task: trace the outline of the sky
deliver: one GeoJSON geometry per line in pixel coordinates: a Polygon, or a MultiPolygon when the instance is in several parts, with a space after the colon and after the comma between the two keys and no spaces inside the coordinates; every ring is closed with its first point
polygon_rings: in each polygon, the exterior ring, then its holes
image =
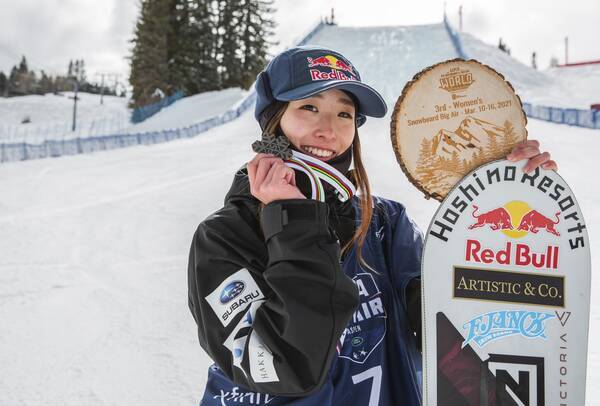
{"type": "MultiPolygon", "coordinates": [[[[302,0],[275,0],[277,11],[274,17],[278,24],[274,39],[280,43],[272,48],[274,53],[294,43],[322,17],[329,14],[333,6],[338,25],[349,26],[405,25],[436,23],[442,21],[445,3],[449,20],[458,29],[458,6],[463,5],[463,30],[488,43],[497,44],[500,36],[512,51],[512,56],[529,65],[532,51],[537,51],[539,67],[546,68],[552,55],[564,62],[564,37],[569,36],[569,61],[600,59],[600,48],[593,38],[600,38],[600,0],[547,1],[535,0],[506,0],[494,2],[471,0],[423,0],[410,2],[398,0],[302,0]]],[[[17,2],[10,0],[0,0],[0,70],[6,73],[25,53],[31,69],[38,71],[42,69],[53,74],[64,73],[70,59],[85,59],[89,80],[100,80],[100,73],[119,74],[121,82],[127,80],[129,70],[127,57],[130,53],[132,35],[139,8],[139,0],[21,0],[17,2]]]]}

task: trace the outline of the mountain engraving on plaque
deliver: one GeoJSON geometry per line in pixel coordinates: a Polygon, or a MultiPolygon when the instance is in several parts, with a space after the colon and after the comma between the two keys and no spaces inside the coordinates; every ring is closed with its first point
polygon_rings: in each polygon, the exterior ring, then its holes
{"type": "Polygon", "coordinates": [[[499,156],[506,156],[518,140],[513,124],[507,120],[501,126],[470,116],[466,116],[455,130],[440,129],[431,139],[423,138],[420,147],[416,173],[419,181],[428,185],[432,190],[436,190],[443,194],[449,192],[456,182],[467,173],[481,165],[499,156]]]}

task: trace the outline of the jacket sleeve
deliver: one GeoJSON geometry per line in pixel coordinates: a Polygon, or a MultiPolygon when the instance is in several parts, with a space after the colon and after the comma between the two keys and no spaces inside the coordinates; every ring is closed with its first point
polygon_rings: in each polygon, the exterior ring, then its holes
{"type": "Polygon", "coordinates": [[[325,381],[339,339],[358,303],[358,292],[353,282],[340,270],[338,241],[328,226],[327,205],[313,200],[281,200],[265,205],[261,215],[261,223],[265,241],[256,237],[256,230],[239,216],[232,212],[240,209],[226,207],[200,224],[193,238],[188,265],[189,305],[197,324],[200,345],[233,382],[255,391],[277,395],[297,396],[306,395],[319,388],[325,381]],[[267,258],[259,258],[266,244],[267,258]]]}

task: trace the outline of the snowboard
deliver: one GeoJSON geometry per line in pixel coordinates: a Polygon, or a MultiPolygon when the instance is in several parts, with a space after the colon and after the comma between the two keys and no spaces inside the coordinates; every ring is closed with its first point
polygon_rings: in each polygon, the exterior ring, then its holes
{"type": "Polygon", "coordinates": [[[425,240],[422,262],[422,288],[424,404],[445,406],[516,405],[584,405],[590,301],[591,265],[589,239],[581,210],[572,191],[562,177],[555,172],[539,168],[526,175],[522,170],[526,160],[517,163],[501,160],[483,165],[465,176],[448,193],[431,221],[425,240]]]}

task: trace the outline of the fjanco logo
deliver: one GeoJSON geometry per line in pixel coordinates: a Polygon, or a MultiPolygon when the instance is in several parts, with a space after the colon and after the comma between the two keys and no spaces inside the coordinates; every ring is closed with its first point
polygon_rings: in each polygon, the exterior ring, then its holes
{"type": "Polygon", "coordinates": [[[555,314],[523,310],[505,310],[501,311],[495,311],[479,315],[464,324],[462,328],[468,330],[468,335],[462,345],[463,348],[473,341],[482,347],[495,340],[514,335],[519,335],[525,338],[533,339],[540,338],[546,340],[545,330],[546,326],[546,321],[555,317],[555,314]]]}
{"type": "Polygon", "coordinates": [[[226,279],[205,298],[223,325],[227,326],[235,316],[243,311],[253,302],[264,299],[264,295],[246,268],[243,268],[238,271],[226,279]]]}
{"type": "Polygon", "coordinates": [[[225,287],[221,293],[220,298],[220,303],[225,304],[229,302],[233,299],[238,296],[243,292],[245,288],[245,284],[241,281],[234,281],[229,284],[225,287]]]}

